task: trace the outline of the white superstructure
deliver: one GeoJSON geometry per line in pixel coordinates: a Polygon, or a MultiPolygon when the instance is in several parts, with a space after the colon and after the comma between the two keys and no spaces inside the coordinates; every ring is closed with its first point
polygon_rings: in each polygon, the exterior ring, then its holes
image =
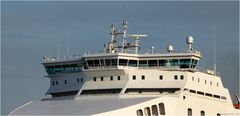
{"type": "Polygon", "coordinates": [[[164,115],[168,116],[179,115],[197,116],[212,115],[218,116],[223,115],[240,115],[240,111],[234,108],[229,93],[228,89],[224,88],[221,79],[215,71],[204,69],[200,69],[196,66],[201,58],[201,53],[192,48],[193,40],[192,36],[187,37],[188,50],[182,51],[174,50],[173,46],[169,45],[165,51],[157,51],[153,46],[149,51],[143,52],[139,50],[141,45],[140,40],[148,35],[136,34],[127,34],[128,25],[126,21],[123,21],[123,28],[118,30],[113,24],[111,27],[111,41],[104,45],[104,52],[93,54],[87,53],[81,56],[73,56],[68,59],[67,58],[61,59],[50,56],[45,56],[42,64],[44,65],[48,75],[44,77],[50,78],[50,87],[46,94],[53,96],[48,98],[44,98],[40,101],[32,102],[25,105],[13,111],[10,115],[20,114],[21,115],[107,115],[111,116],[116,115],[134,116],[153,115],[153,116],[164,115]]]}

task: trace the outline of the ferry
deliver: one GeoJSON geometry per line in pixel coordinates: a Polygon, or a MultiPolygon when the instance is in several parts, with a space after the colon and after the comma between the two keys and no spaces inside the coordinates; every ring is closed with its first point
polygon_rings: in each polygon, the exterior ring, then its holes
{"type": "Polygon", "coordinates": [[[238,104],[233,105],[228,89],[224,87],[220,77],[216,70],[204,69],[199,67],[198,63],[202,57],[201,52],[193,49],[192,45],[194,41],[192,36],[187,36],[186,41],[187,46],[185,50],[174,50],[173,45],[168,45],[166,50],[158,51],[153,47],[149,50],[144,51],[140,50],[141,44],[140,40],[148,35],[140,34],[128,34],[128,22],[123,20],[121,28],[116,28],[116,25],[111,25],[111,40],[104,45],[103,52],[91,53],[87,52],[82,55],[69,56],[63,58],[51,56],[45,56],[42,63],[46,70],[47,75],[43,77],[50,78],[50,87],[46,93],[46,97],[38,101],[33,101],[26,103],[13,111],[8,115],[83,115],[106,116],[115,116],[119,115],[130,116],[193,116],[207,116],[240,115],[239,104],[239,97],[238,104]]]}

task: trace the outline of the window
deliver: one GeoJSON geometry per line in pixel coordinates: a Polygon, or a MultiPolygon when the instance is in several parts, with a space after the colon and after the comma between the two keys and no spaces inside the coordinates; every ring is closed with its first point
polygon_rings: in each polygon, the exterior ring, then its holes
{"type": "Polygon", "coordinates": [[[124,59],[119,59],[119,65],[122,66],[127,66],[128,60],[124,59]]]}
{"type": "Polygon", "coordinates": [[[134,74],[132,77],[133,80],[136,80],[136,76],[134,74]]]}
{"type": "Polygon", "coordinates": [[[165,115],[165,108],[163,103],[159,103],[159,111],[161,115],[165,115]]]}
{"type": "Polygon", "coordinates": [[[111,62],[112,66],[117,66],[117,59],[111,59],[111,62]]]}
{"type": "Polygon", "coordinates": [[[152,111],[152,115],[154,116],[158,116],[158,110],[157,105],[154,105],[151,107],[152,111]]]}
{"type": "Polygon", "coordinates": [[[139,67],[147,67],[148,65],[147,60],[139,60],[139,67]]]}
{"type": "Polygon", "coordinates": [[[205,84],[207,84],[207,80],[205,80],[205,84]]]}
{"type": "Polygon", "coordinates": [[[56,81],[56,85],[58,85],[58,81],[56,81]]]}
{"type": "Polygon", "coordinates": [[[137,67],[137,60],[129,60],[129,66],[133,67],[137,67]]]}
{"type": "Polygon", "coordinates": [[[79,83],[79,78],[77,78],[77,83],[79,83]]]}
{"type": "Polygon", "coordinates": [[[157,60],[148,60],[148,66],[150,67],[154,67],[158,66],[157,60]]]}
{"type": "Polygon", "coordinates": [[[204,95],[204,92],[198,91],[197,90],[197,94],[202,95],[204,95]]]}
{"type": "Polygon", "coordinates": [[[176,74],[174,77],[174,80],[177,80],[178,78],[178,76],[176,74]]]}
{"type": "Polygon", "coordinates": [[[143,74],[141,78],[143,79],[141,80],[145,80],[145,76],[143,74]]]}
{"type": "Polygon", "coordinates": [[[99,60],[93,60],[94,66],[96,67],[100,66],[100,64],[99,60]]]}
{"type": "Polygon", "coordinates": [[[94,77],[93,80],[96,81],[96,77],[94,77]]]}
{"type": "Polygon", "coordinates": [[[103,79],[105,78],[101,77],[101,81],[103,81],[103,79]]]}
{"type": "Polygon", "coordinates": [[[122,79],[120,77],[120,76],[118,76],[118,80],[122,79]]]}
{"type": "Polygon", "coordinates": [[[138,111],[137,109],[137,116],[143,116],[143,112],[140,108],[138,111]]]}
{"type": "Polygon", "coordinates": [[[163,75],[160,75],[159,78],[161,80],[163,80],[163,75]]]}
{"type": "Polygon", "coordinates": [[[210,85],[212,85],[212,81],[210,81],[210,85]]]}
{"type": "Polygon", "coordinates": [[[192,109],[190,108],[188,108],[187,112],[187,116],[192,116],[192,109]]]}
{"type": "Polygon", "coordinates": [[[180,68],[189,68],[190,66],[190,61],[192,60],[188,59],[180,59],[180,68]]]}
{"type": "Polygon", "coordinates": [[[218,86],[218,81],[217,83],[217,88],[218,86]]]}
{"type": "Polygon", "coordinates": [[[52,83],[53,87],[55,83],[54,84],[54,80],[52,83]]]}
{"type": "Polygon", "coordinates": [[[196,93],[196,91],[194,90],[190,90],[191,93],[196,93]]]}
{"type": "Polygon", "coordinates": [[[200,82],[200,79],[198,77],[198,82],[200,82]]]}
{"type": "Polygon", "coordinates": [[[83,82],[83,78],[81,78],[81,82],[83,82]]]}
{"type": "Polygon", "coordinates": [[[221,96],[221,100],[222,99],[226,100],[227,98],[225,96],[221,96]]]}
{"type": "Polygon", "coordinates": [[[111,66],[111,60],[109,59],[105,59],[105,65],[107,66],[111,66]]]}
{"type": "Polygon", "coordinates": [[[205,93],[205,96],[212,97],[212,94],[209,93],[205,93]]]}
{"type": "Polygon", "coordinates": [[[66,83],[64,84],[67,84],[67,80],[63,81],[66,83]]]}
{"type": "Polygon", "coordinates": [[[159,61],[159,66],[166,66],[167,62],[167,60],[159,60],[158,63],[159,61]]]}
{"type": "Polygon", "coordinates": [[[149,107],[145,107],[147,108],[144,108],[144,115],[147,116],[151,116],[151,112],[149,107]]]}
{"type": "Polygon", "coordinates": [[[112,81],[113,80],[113,76],[110,76],[110,80],[112,81]]]}
{"type": "Polygon", "coordinates": [[[221,114],[219,113],[217,113],[217,116],[221,116],[221,114]]]}
{"type": "Polygon", "coordinates": [[[194,77],[192,77],[192,81],[194,81],[194,77]]]}
{"type": "Polygon", "coordinates": [[[214,98],[219,98],[220,100],[220,96],[218,95],[214,95],[214,98]]]}
{"type": "Polygon", "coordinates": [[[200,116],[205,116],[205,112],[203,111],[201,111],[200,114],[200,116]]]}
{"type": "Polygon", "coordinates": [[[183,80],[184,78],[183,74],[182,76],[181,74],[180,79],[183,80]]]}

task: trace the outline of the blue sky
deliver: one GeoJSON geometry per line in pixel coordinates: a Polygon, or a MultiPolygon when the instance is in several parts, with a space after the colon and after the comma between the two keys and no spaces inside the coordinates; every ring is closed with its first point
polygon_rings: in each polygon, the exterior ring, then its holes
{"type": "Polygon", "coordinates": [[[41,64],[43,56],[51,54],[57,55],[58,51],[58,43],[60,41],[61,55],[67,55],[67,38],[69,38],[70,50],[70,54],[81,54],[86,51],[98,51],[103,50],[103,44],[110,39],[110,26],[112,23],[119,25],[122,20],[127,20],[129,23],[129,33],[139,33],[148,34],[148,38],[142,40],[142,49],[150,49],[151,45],[158,49],[165,50],[168,44],[172,44],[175,49],[187,49],[185,37],[192,34],[194,41],[193,48],[201,51],[203,55],[199,65],[206,67],[212,68],[213,62],[213,40],[216,39],[217,69],[221,76],[222,80],[225,87],[229,88],[232,95],[238,92],[239,78],[239,2],[193,2],[189,1],[181,2],[98,2],[82,2],[78,1],[72,2],[63,1],[53,2],[48,1],[42,2],[25,1],[25,2],[13,2],[1,2],[1,89],[2,113],[6,114],[25,103],[32,100],[38,100],[43,97],[49,86],[49,79],[42,76],[46,74],[41,64]]]}

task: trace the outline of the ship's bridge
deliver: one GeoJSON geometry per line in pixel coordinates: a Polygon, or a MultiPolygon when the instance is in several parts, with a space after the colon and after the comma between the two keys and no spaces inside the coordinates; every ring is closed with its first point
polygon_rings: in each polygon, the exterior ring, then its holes
{"type": "Polygon", "coordinates": [[[201,55],[199,51],[189,51],[185,50],[187,51],[183,51],[164,53],[159,53],[154,51],[152,52],[147,52],[143,54],[139,54],[119,53],[115,53],[89,54],[84,56],[84,70],[98,70],[116,68],[130,67],[135,68],[169,68],[190,69],[195,69],[198,62],[201,57],[201,55]]]}

